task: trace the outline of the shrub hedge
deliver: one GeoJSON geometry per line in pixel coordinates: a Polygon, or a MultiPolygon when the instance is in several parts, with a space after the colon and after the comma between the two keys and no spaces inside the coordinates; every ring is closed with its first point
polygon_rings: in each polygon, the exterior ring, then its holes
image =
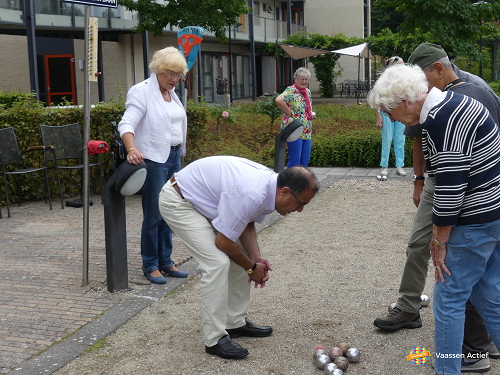
{"type": "MultiPolygon", "coordinates": [[[[380,166],[381,152],[381,143],[380,131],[376,130],[362,131],[364,130],[356,130],[349,133],[340,135],[333,137],[318,136],[314,138],[311,153],[310,166],[321,167],[354,167],[375,168],[380,166]]],[[[410,167],[413,165],[412,157],[413,139],[407,138],[405,142],[405,166],[410,167]]],[[[394,149],[392,145],[389,160],[389,167],[395,167],[395,158],[394,149]]]]}
{"type": "MultiPolygon", "coordinates": [[[[274,140],[280,129],[280,118],[271,123],[268,115],[259,113],[255,103],[242,105],[240,114],[236,123],[224,123],[220,125],[220,136],[216,136],[216,122],[211,120],[206,105],[196,105],[189,103],[187,108],[188,124],[187,154],[184,161],[185,165],[199,158],[212,155],[232,155],[244,157],[259,162],[272,168],[274,161],[274,140]]],[[[379,166],[381,144],[380,131],[375,128],[376,112],[367,106],[318,105],[314,107],[317,117],[313,125],[313,140],[310,167],[364,167],[371,168],[379,166]]],[[[33,96],[24,94],[10,95],[0,93],[0,128],[12,126],[16,133],[20,151],[36,145],[41,145],[40,124],[57,126],[72,123],[79,123],[83,133],[83,107],[55,107],[47,108],[33,100],[33,96]]],[[[120,121],[124,111],[124,100],[120,100],[101,103],[91,108],[91,120],[90,137],[112,143],[112,135],[111,121],[120,121]]],[[[43,172],[23,176],[22,200],[39,200],[44,198],[43,183],[43,172]]],[[[79,195],[80,190],[80,171],[76,170],[61,171],[63,196],[67,197],[79,195]]],[[[9,197],[12,202],[17,202],[17,178],[8,176],[9,197]]],[[[412,167],[412,139],[407,139],[405,150],[405,166],[412,167]]],[[[42,161],[40,156],[30,152],[23,162],[26,167],[35,166],[42,161]]],[[[49,180],[53,198],[58,199],[55,171],[50,171],[49,180]]],[[[111,165],[111,154],[106,152],[103,156],[105,182],[111,165]]],[[[91,175],[93,186],[100,192],[98,172],[95,168],[91,175]]],[[[0,204],[5,205],[5,195],[3,187],[0,191],[0,204]]],[[[392,150],[389,162],[390,167],[395,166],[394,153],[392,150]]]]}
{"type": "MultiPolygon", "coordinates": [[[[42,104],[32,100],[31,96],[23,94],[9,101],[9,105],[0,106],[0,128],[12,126],[16,134],[20,152],[30,147],[42,144],[40,129],[40,124],[56,126],[74,123],[80,123],[83,138],[83,124],[84,120],[83,107],[55,107],[45,108],[42,104]]],[[[112,134],[111,121],[119,122],[125,110],[123,99],[93,106],[90,111],[90,138],[106,141],[110,147],[112,143],[112,134]]],[[[187,163],[202,156],[200,152],[200,140],[206,131],[208,114],[205,108],[189,106],[187,112],[189,128],[187,147],[190,151],[187,163]]],[[[27,174],[22,176],[22,200],[39,200],[44,198],[43,179],[43,172],[27,174]]],[[[62,180],[61,187],[64,197],[76,196],[80,193],[81,175],[81,170],[67,170],[59,172],[62,180]]],[[[43,165],[42,153],[31,152],[22,158],[23,167],[29,167],[43,165]]],[[[13,176],[7,176],[10,202],[17,202],[17,178],[13,176]]],[[[55,171],[49,171],[49,182],[53,199],[58,199],[57,179],[55,171]]],[[[102,154],[104,182],[108,179],[108,172],[111,168],[111,153],[102,154]]],[[[99,192],[101,188],[98,173],[98,168],[92,168],[91,175],[91,188],[95,188],[99,192]]],[[[5,194],[2,180],[2,188],[0,188],[0,204],[5,205],[5,194]]],[[[13,166],[6,166],[7,170],[17,169],[13,166]]]]}

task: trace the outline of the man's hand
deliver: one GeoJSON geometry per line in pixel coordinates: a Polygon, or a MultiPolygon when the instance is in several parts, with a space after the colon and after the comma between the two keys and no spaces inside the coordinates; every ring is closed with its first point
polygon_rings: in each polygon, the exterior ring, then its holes
{"type": "Polygon", "coordinates": [[[413,199],[414,205],[418,208],[420,201],[420,197],[423,190],[424,186],[425,185],[423,180],[419,180],[414,182],[414,186],[413,199]]]}
{"type": "Polygon", "coordinates": [[[445,263],[446,253],[447,249],[446,245],[452,226],[440,227],[433,225],[433,232],[430,245],[431,254],[434,266],[435,266],[435,282],[438,283],[440,279],[442,283],[446,282],[444,281],[443,271],[449,276],[451,276],[451,273],[448,269],[445,263]],[[444,246],[438,246],[435,242],[436,238],[439,243],[445,244],[444,246]]]}
{"type": "Polygon", "coordinates": [[[260,280],[256,274],[254,278],[255,271],[250,274],[249,283],[250,283],[255,280],[255,288],[256,288],[260,285],[262,289],[265,285],[265,281],[269,280],[269,271],[270,271],[274,270],[272,269],[268,260],[261,257],[255,260],[257,264],[256,270],[261,268],[259,267],[262,266],[264,275],[260,280]]]}

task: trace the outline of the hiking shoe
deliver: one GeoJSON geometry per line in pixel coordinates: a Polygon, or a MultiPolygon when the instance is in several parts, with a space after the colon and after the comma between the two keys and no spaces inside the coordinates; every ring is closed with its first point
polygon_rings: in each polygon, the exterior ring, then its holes
{"type": "Polygon", "coordinates": [[[391,313],[386,316],[379,318],[374,321],[374,325],[379,328],[383,330],[390,331],[396,331],[402,328],[407,328],[412,329],[421,327],[422,323],[419,312],[412,314],[407,313],[401,310],[396,307],[394,307],[391,313]]]}
{"type": "Polygon", "coordinates": [[[461,365],[461,372],[473,372],[478,373],[485,372],[489,371],[490,367],[490,362],[489,358],[484,358],[476,360],[477,361],[470,362],[464,361],[466,360],[462,358],[461,365]]]}
{"type": "Polygon", "coordinates": [[[386,167],[384,168],[382,168],[381,171],[381,175],[383,176],[387,176],[388,174],[388,168],[386,167]]]}
{"type": "Polygon", "coordinates": [[[495,359],[499,359],[500,357],[500,353],[493,342],[492,340],[488,351],[489,353],[489,357],[495,359]]]}
{"type": "Polygon", "coordinates": [[[397,169],[396,167],[396,173],[401,176],[406,176],[406,173],[402,167],[398,167],[397,169]]]}

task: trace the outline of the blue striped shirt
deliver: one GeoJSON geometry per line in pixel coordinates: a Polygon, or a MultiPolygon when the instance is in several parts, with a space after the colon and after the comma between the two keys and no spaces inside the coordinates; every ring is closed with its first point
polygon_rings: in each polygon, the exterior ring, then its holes
{"type": "MultiPolygon", "coordinates": [[[[445,97],[430,109],[423,124],[423,148],[428,176],[434,179],[436,186],[434,197],[433,216],[432,221],[437,226],[481,224],[500,219],[500,136],[494,120],[484,106],[472,98],[449,91],[444,96],[438,89],[439,95],[445,97]]],[[[436,93],[432,89],[426,100],[436,98],[436,93]]]]}

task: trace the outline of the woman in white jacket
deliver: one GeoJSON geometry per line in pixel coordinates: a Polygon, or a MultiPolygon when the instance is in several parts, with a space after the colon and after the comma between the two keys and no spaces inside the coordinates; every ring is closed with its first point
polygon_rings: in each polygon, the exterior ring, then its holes
{"type": "Polygon", "coordinates": [[[187,119],[185,109],[174,91],[175,86],[188,70],[186,60],[182,53],[174,47],[167,47],[156,52],[149,67],[152,73],[151,77],[132,87],[127,94],[126,110],[119,126],[119,131],[127,151],[127,161],[135,165],[145,162],[147,166],[147,175],[142,194],[143,218],[141,241],[142,268],[144,273],[152,283],[166,284],[166,279],[159,271],[163,271],[173,277],[187,277],[187,273],[177,269],[171,259],[172,247],[172,232],[159,213],[158,198],[162,187],[173,175],[181,169],[180,158],[186,154],[187,119]]]}

